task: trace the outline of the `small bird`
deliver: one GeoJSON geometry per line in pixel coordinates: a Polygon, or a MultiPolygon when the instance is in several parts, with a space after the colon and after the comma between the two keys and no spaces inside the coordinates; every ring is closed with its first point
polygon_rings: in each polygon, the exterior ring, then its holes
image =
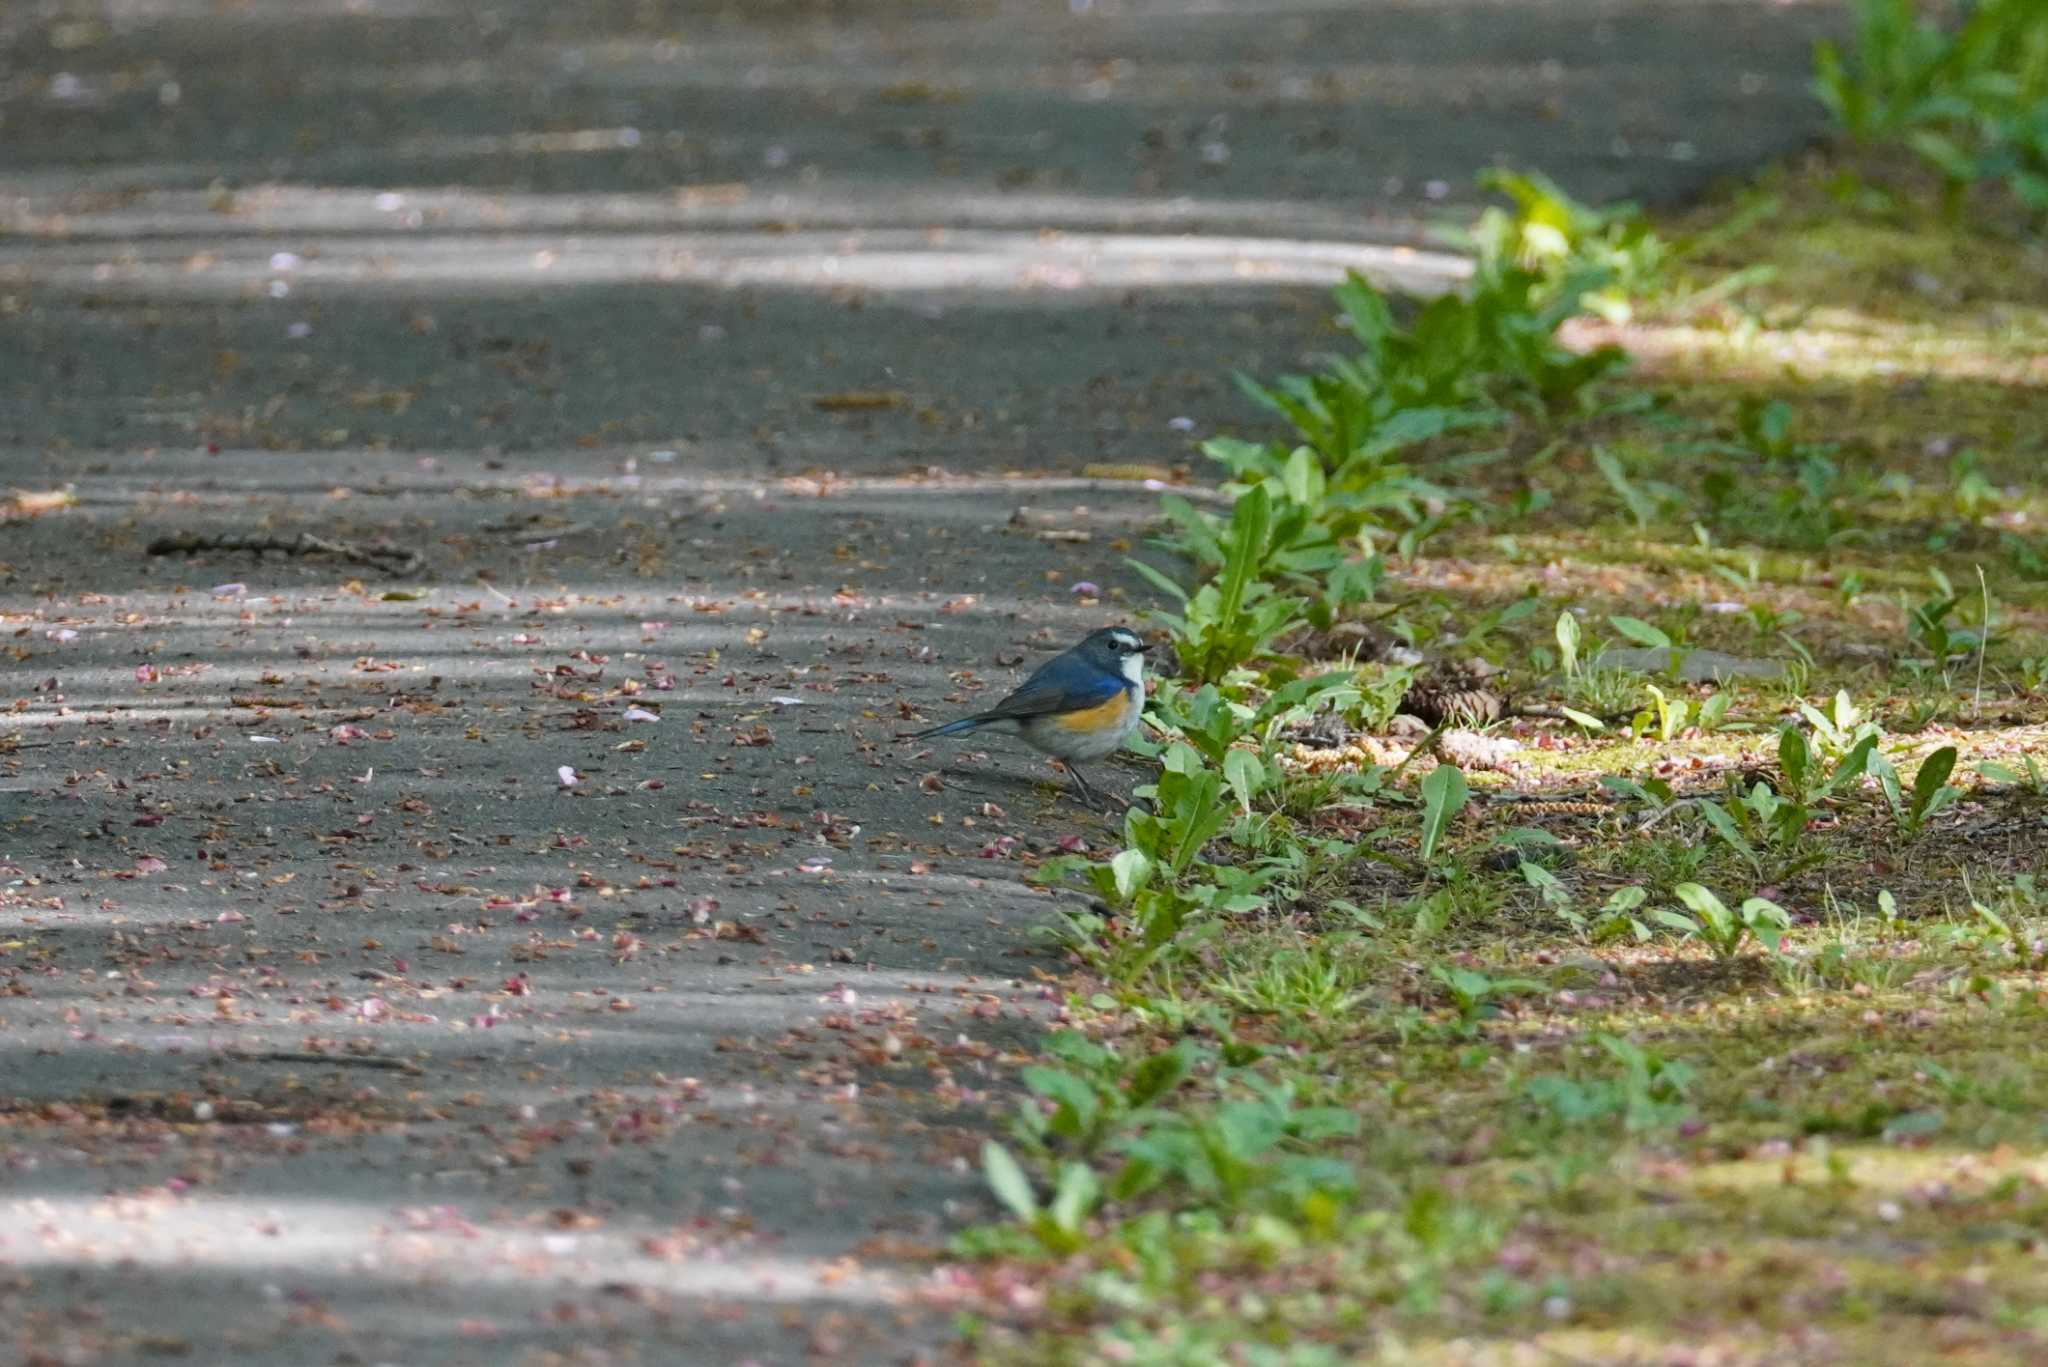
{"type": "Polygon", "coordinates": [[[963,736],[985,731],[1016,735],[1040,751],[1060,760],[1072,775],[1084,799],[1092,804],[1097,797],[1077,766],[1077,761],[1095,761],[1118,751],[1139,727],[1143,706],[1143,654],[1150,646],[1126,627],[1110,627],[1094,631],[1075,646],[1040,666],[1012,693],[986,711],[904,737],[914,739],[963,736]]]}

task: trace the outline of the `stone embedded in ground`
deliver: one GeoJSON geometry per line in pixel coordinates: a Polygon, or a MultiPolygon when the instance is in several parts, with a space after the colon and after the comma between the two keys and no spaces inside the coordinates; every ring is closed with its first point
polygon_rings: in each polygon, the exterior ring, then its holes
{"type": "Polygon", "coordinates": [[[1735,678],[1779,678],[1785,673],[1785,666],[1779,661],[1738,656],[1710,649],[1661,649],[1646,647],[1622,647],[1603,650],[1596,663],[1601,667],[1630,670],[1656,675],[1667,675],[1674,672],[1671,667],[1674,656],[1679,657],[1675,676],[1688,683],[1712,682],[1735,678]]]}

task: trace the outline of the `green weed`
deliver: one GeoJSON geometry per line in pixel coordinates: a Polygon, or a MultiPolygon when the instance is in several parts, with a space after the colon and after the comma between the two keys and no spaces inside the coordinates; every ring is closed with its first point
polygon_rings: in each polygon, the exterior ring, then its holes
{"type": "Polygon", "coordinates": [[[1940,173],[1948,184],[1950,211],[1959,209],[1965,190],[1984,182],[2001,183],[2015,199],[2037,214],[2048,213],[2048,15],[2032,0],[1977,0],[1960,6],[1960,23],[1950,27],[1924,14],[1916,0],[1855,0],[1855,38],[1846,52],[1830,41],[1817,45],[1814,91],[1845,131],[1861,142],[1902,142],[1940,173]]]}
{"type": "Polygon", "coordinates": [[[1542,1073],[1523,1082],[1520,1093],[1553,1132],[1604,1128],[1618,1122],[1629,1132],[1639,1133],[1675,1127],[1692,1113],[1686,1097],[1697,1076],[1694,1069],[1655,1050],[1611,1034],[1599,1033],[1592,1040],[1613,1066],[1610,1072],[1581,1076],[1542,1073]]]}
{"type": "Polygon", "coordinates": [[[1264,653],[1277,638],[1301,622],[1305,600],[1280,591],[1271,580],[1274,565],[1307,516],[1291,506],[1282,518],[1276,520],[1272,500],[1262,485],[1251,489],[1237,499],[1227,526],[1199,558],[1213,562],[1218,573],[1191,593],[1157,570],[1135,559],[1128,562],[1151,582],[1178,600],[1180,611],[1152,614],[1172,630],[1174,647],[1183,669],[1197,682],[1213,682],[1264,653]]]}
{"type": "Polygon", "coordinates": [[[1687,913],[1663,908],[1652,913],[1655,920],[1702,941],[1718,959],[1727,960],[1739,954],[1745,941],[1753,938],[1768,951],[1775,952],[1790,922],[1789,914],[1775,903],[1762,897],[1748,897],[1737,910],[1730,910],[1715,893],[1696,883],[1681,883],[1672,892],[1687,907],[1687,913]]]}

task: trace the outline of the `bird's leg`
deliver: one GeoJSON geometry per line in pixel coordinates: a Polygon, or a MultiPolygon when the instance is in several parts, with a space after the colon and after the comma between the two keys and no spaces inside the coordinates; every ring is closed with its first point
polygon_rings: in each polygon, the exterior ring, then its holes
{"type": "Polygon", "coordinates": [[[1074,763],[1068,760],[1060,761],[1073,778],[1086,805],[1092,808],[1100,808],[1099,797],[1074,763]]]}

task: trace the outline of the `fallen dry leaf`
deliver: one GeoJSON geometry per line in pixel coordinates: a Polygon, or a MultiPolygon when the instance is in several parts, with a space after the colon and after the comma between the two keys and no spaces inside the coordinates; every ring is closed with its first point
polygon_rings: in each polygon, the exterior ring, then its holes
{"type": "Polygon", "coordinates": [[[70,487],[56,490],[38,491],[11,490],[4,498],[0,498],[0,521],[34,517],[75,506],[77,501],[75,493],[70,487]]]}
{"type": "Polygon", "coordinates": [[[890,390],[855,390],[816,396],[812,401],[814,406],[823,411],[871,411],[897,408],[906,405],[909,399],[903,392],[890,390]]]}

